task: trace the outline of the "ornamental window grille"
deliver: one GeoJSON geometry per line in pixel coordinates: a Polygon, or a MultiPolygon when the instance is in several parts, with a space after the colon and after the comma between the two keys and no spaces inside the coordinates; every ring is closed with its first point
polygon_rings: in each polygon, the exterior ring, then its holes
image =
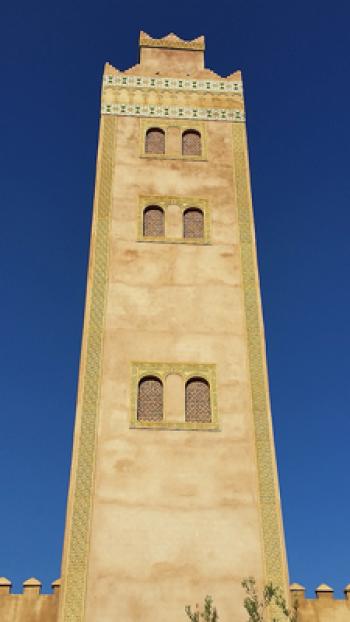
{"type": "Polygon", "coordinates": [[[162,129],[158,128],[151,128],[147,130],[145,140],[145,152],[152,154],[165,154],[165,133],[162,129]]]}
{"type": "Polygon", "coordinates": [[[194,130],[186,130],[182,135],[182,154],[186,156],[201,156],[201,135],[198,131],[194,130]]]}
{"type": "Polygon", "coordinates": [[[164,237],[165,233],[164,214],[163,209],[158,206],[149,206],[144,210],[143,215],[143,233],[144,237],[164,237]]]}
{"type": "Polygon", "coordinates": [[[137,419],[140,421],[146,421],[155,422],[162,421],[163,417],[163,385],[160,379],[152,376],[148,376],[141,379],[138,386],[137,415],[137,419]]]}
{"type": "Polygon", "coordinates": [[[183,232],[184,238],[204,238],[204,215],[201,209],[195,208],[190,208],[185,211],[183,215],[183,232]]]}
{"type": "Polygon", "coordinates": [[[185,388],[185,420],[189,422],[207,423],[211,421],[210,388],[209,384],[204,378],[192,378],[187,381],[185,388]]]}

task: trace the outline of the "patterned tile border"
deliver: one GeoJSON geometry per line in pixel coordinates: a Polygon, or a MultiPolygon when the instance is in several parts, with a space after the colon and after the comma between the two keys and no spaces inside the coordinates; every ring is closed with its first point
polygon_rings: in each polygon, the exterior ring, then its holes
{"type": "Polygon", "coordinates": [[[109,236],[115,132],[116,118],[110,117],[102,120],[100,133],[99,158],[97,169],[95,203],[91,239],[90,261],[80,370],[77,413],[67,514],[67,524],[62,571],[62,590],[58,620],[62,622],[83,622],[87,578],[95,463],[96,437],[98,420],[105,312],[108,278],[109,252],[109,236]]]}
{"type": "Polygon", "coordinates": [[[119,104],[101,104],[101,115],[111,115],[126,116],[170,118],[180,119],[181,118],[219,121],[244,122],[245,118],[244,111],[235,109],[203,108],[170,107],[153,105],[119,104]]]}
{"type": "Polygon", "coordinates": [[[243,94],[243,87],[241,81],[226,81],[199,79],[182,79],[167,77],[153,77],[139,76],[105,75],[103,78],[103,87],[112,86],[126,88],[143,88],[175,91],[202,92],[212,92],[216,94],[225,93],[243,94]]]}
{"type": "Polygon", "coordinates": [[[233,136],[234,175],[235,179],[240,237],[243,289],[246,320],[248,353],[251,384],[253,415],[255,434],[259,492],[264,552],[265,574],[266,581],[271,581],[282,588],[284,595],[288,600],[288,586],[287,567],[276,462],[270,409],[265,347],[259,290],[256,250],[249,178],[248,154],[246,142],[245,129],[242,125],[233,125],[233,136]]]}
{"type": "Polygon", "coordinates": [[[176,363],[134,362],[131,365],[131,394],[130,417],[130,428],[152,429],[175,430],[194,430],[211,431],[219,430],[217,403],[216,374],[216,364],[176,363]],[[162,381],[164,386],[166,376],[170,374],[176,374],[181,376],[185,382],[192,377],[201,377],[208,381],[210,388],[210,396],[212,421],[207,423],[193,422],[166,421],[166,411],[165,413],[165,419],[159,422],[145,421],[139,421],[137,418],[137,399],[138,385],[139,381],[142,377],[150,375],[158,377],[162,381]]]}

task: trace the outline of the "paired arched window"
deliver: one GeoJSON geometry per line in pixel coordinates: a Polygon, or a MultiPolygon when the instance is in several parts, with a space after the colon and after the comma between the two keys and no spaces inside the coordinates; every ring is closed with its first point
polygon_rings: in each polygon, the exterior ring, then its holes
{"type": "Polygon", "coordinates": [[[145,152],[152,154],[165,154],[165,133],[162,129],[158,128],[151,128],[147,130],[145,140],[145,152]]]}
{"type": "Polygon", "coordinates": [[[183,216],[183,234],[184,238],[204,238],[204,215],[201,209],[195,208],[190,208],[185,210],[183,216]]]}
{"type": "Polygon", "coordinates": [[[162,421],[163,417],[163,384],[159,378],[152,376],[148,376],[141,379],[138,386],[137,413],[137,419],[140,421],[162,421]]]}
{"type": "MultiPolygon", "coordinates": [[[[147,129],[145,137],[145,154],[161,154],[165,155],[166,151],[166,147],[165,143],[166,139],[166,134],[165,130],[158,127],[152,127],[147,129]]],[[[189,156],[200,157],[202,154],[201,133],[194,129],[188,129],[181,133],[181,140],[182,156],[189,156]]],[[[175,155],[175,157],[180,157],[180,154],[175,155]]],[[[179,139],[180,137],[180,127],[179,129],[179,139]]]]}
{"type": "Polygon", "coordinates": [[[199,132],[195,130],[188,130],[182,133],[182,154],[186,156],[201,156],[201,136],[199,132]]]}
{"type": "Polygon", "coordinates": [[[149,206],[144,210],[143,215],[143,233],[144,237],[164,237],[165,233],[164,217],[164,213],[163,209],[158,206],[149,206]]]}
{"type": "Polygon", "coordinates": [[[206,423],[211,422],[210,388],[209,383],[204,379],[199,377],[188,379],[185,388],[185,420],[188,422],[195,422],[206,423]]]}

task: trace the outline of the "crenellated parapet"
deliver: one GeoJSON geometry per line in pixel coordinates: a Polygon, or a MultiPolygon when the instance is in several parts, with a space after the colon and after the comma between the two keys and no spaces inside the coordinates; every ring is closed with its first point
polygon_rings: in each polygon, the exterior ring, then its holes
{"type": "Polygon", "coordinates": [[[344,598],[338,599],[334,598],[334,589],[325,583],[319,585],[315,590],[315,598],[307,598],[305,595],[305,587],[297,583],[290,584],[291,603],[297,601],[298,607],[298,622],[350,622],[350,583],[344,589],[344,598]]]}
{"type": "Polygon", "coordinates": [[[52,590],[51,594],[41,594],[42,583],[34,577],[30,578],[23,582],[23,590],[21,594],[12,594],[12,582],[4,577],[0,577],[0,618],[1,622],[56,622],[58,613],[59,592],[62,580],[58,579],[51,584],[52,590]]]}
{"type": "Polygon", "coordinates": [[[189,41],[184,41],[172,33],[160,39],[153,38],[141,31],[139,47],[141,62],[122,72],[107,62],[105,68],[102,89],[101,113],[109,115],[143,117],[156,117],[172,119],[196,119],[209,121],[244,122],[245,118],[241,72],[237,71],[224,78],[204,66],[205,41],[203,36],[189,41]]]}

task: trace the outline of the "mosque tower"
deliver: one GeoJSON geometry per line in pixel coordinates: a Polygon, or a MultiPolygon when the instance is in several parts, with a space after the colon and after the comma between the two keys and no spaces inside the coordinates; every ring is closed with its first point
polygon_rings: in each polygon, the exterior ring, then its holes
{"type": "Polygon", "coordinates": [[[140,33],[140,63],[123,72],[107,64],[104,73],[92,232],[73,454],[63,556],[59,622],[185,622],[184,606],[201,602],[210,593],[224,622],[244,622],[242,579],[252,574],[261,585],[270,579],[287,593],[287,568],[272,428],[250,185],[241,74],[238,70],[224,79],[204,66],[204,37],[185,42],[172,34],[158,40],[140,33]]]}

